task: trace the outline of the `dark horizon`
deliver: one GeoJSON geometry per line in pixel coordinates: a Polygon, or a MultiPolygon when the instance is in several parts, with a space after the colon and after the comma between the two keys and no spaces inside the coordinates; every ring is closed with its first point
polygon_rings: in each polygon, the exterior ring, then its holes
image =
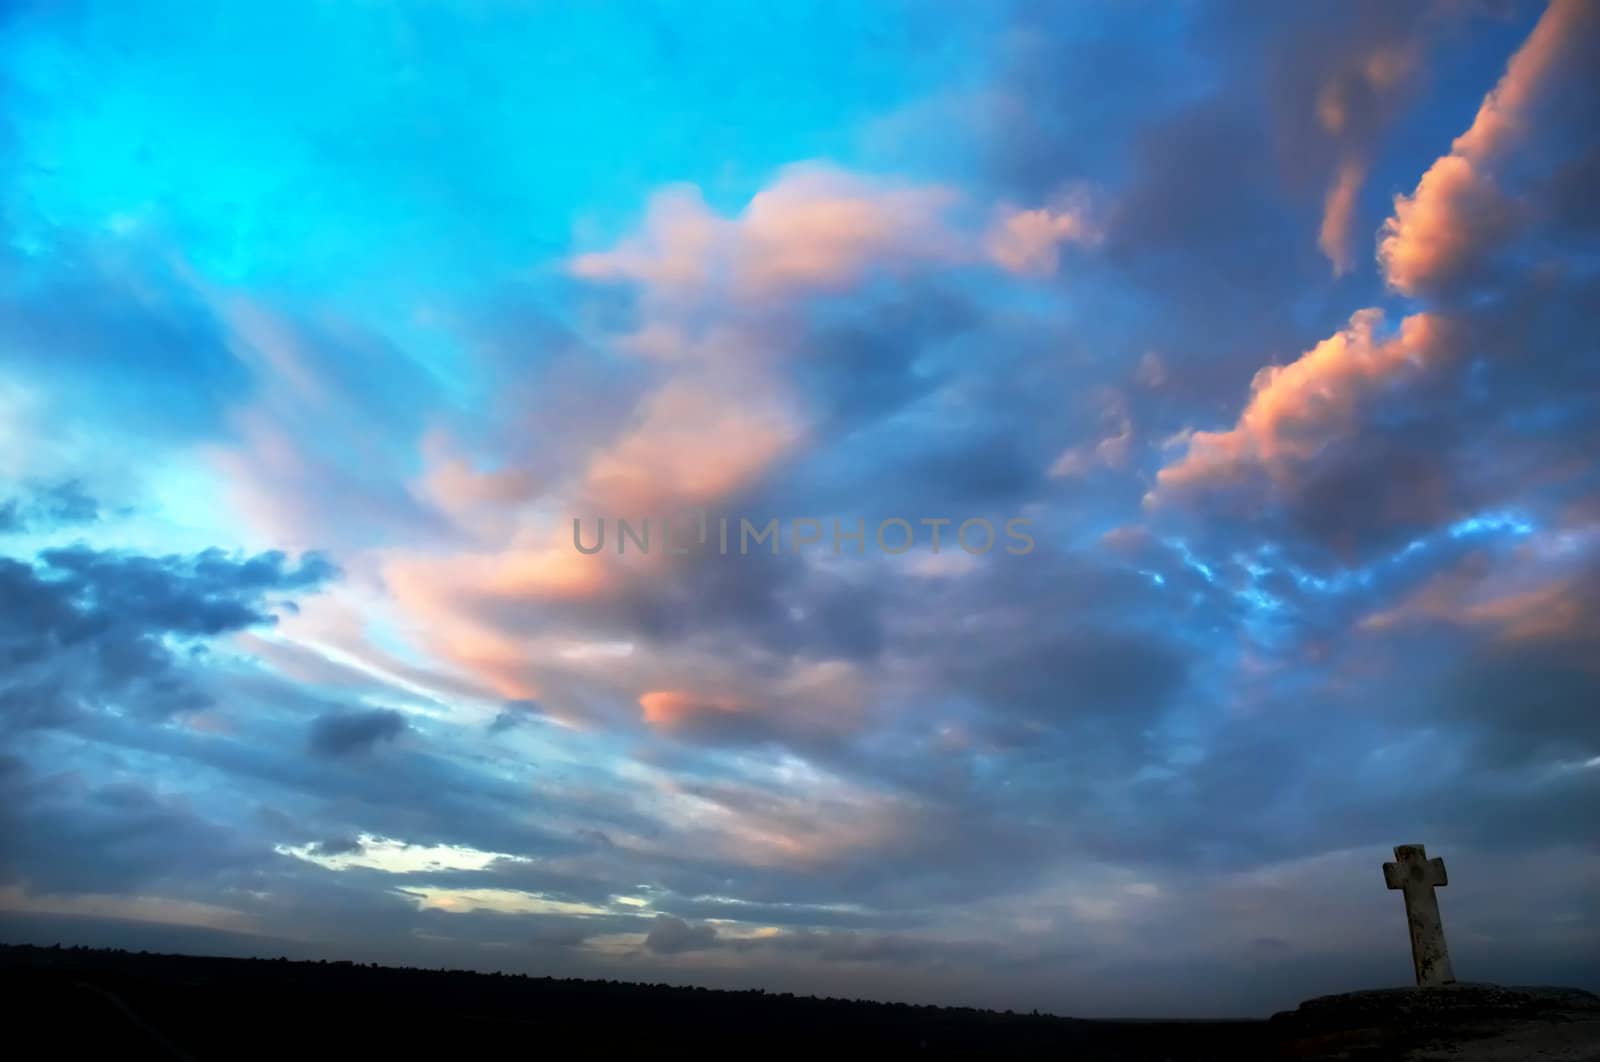
{"type": "MultiPolygon", "coordinates": [[[[583,968],[525,958],[520,965],[499,963],[479,952],[441,950],[429,956],[418,956],[401,946],[376,944],[362,956],[345,952],[334,944],[250,937],[224,931],[78,917],[18,916],[0,912],[0,946],[107,949],[183,957],[377,965],[395,969],[458,970],[483,974],[657,985],[731,992],[754,990],[864,1002],[1036,1014],[1067,1019],[1107,1021],[1260,1021],[1311,998],[1356,990],[1410,985],[1411,980],[1402,924],[1395,926],[1393,953],[1374,961],[1350,962],[1327,956],[1298,968],[1266,967],[1256,977],[1272,986],[1259,1007],[1241,1003],[1257,988],[1250,983],[1218,985],[1205,981],[1216,971],[1188,971],[1184,979],[1158,987],[1141,979],[1137,970],[1125,971],[1131,1001],[1140,987],[1154,1006],[1134,1003],[1125,1012],[1104,1006],[1076,1007],[1070,998],[1051,1003],[1049,988],[1027,1000],[956,993],[950,997],[887,995],[855,980],[859,990],[842,994],[804,979],[763,983],[741,969],[719,983],[677,974],[668,967],[645,972],[624,967],[583,968]],[[1241,1001],[1240,1009],[1229,1011],[1225,1001],[1231,995],[1241,1001]],[[1206,984],[1206,993],[1197,993],[1196,984],[1206,984]]],[[[1600,958],[1585,956],[1563,965],[1537,961],[1487,963],[1475,955],[1463,963],[1465,981],[1521,985],[1564,985],[1600,993],[1600,958]]]]}

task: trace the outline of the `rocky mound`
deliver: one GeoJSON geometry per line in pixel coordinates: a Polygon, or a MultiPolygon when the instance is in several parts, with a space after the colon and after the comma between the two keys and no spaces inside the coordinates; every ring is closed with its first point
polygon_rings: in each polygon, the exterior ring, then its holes
{"type": "Polygon", "coordinates": [[[1439,987],[1372,990],[1314,998],[1292,1011],[1275,1014],[1271,1022],[1286,1057],[1310,1060],[1406,1059],[1421,1062],[1444,1060],[1499,1062],[1542,1060],[1549,1062],[1600,1062],[1600,996],[1577,989],[1550,987],[1506,987],[1490,984],[1462,983],[1439,987]]]}

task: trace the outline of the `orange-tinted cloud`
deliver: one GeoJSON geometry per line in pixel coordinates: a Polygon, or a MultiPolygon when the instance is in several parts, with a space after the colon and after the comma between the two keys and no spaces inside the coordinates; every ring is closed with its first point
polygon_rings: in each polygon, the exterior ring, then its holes
{"type": "Polygon", "coordinates": [[[915,840],[925,824],[914,807],[892,796],[864,788],[810,766],[776,770],[758,784],[681,782],[661,776],[651,802],[652,811],[672,828],[673,845],[688,847],[740,865],[758,867],[820,868],[867,853],[888,854],[915,840]]]}
{"type": "Polygon", "coordinates": [[[1395,197],[1393,216],[1385,222],[1377,252],[1387,281],[1399,292],[1415,295],[1430,287],[1443,284],[1468,271],[1503,235],[1509,224],[1510,206],[1495,181],[1467,158],[1454,154],[1441,157],[1424,173],[1413,195],[1395,197]]]}
{"type": "Polygon", "coordinates": [[[699,296],[715,291],[760,298],[805,291],[837,290],[859,280],[871,267],[899,270],[913,265],[954,261],[961,257],[960,241],[945,218],[959,196],[946,186],[912,184],[859,176],[819,162],[787,167],[772,185],[755,195],[739,216],[729,219],[714,214],[696,189],[679,187],[657,194],[648,208],[643,231],[608,250],[579,254],[569,265],[576,276],[597,280],[626,280],[641,283],[668,297],[699,296]]]}
{"type": "Polygon", "coordinates": [[[1529,36],[1509,61],[1504,75],[1483,101],[1470,128],[1453,142],[1452,153],[1471,159],[1485,159],[1503,151],[1510,141],[1525,131],[1525,122],[1553,72],[1568,61],[1584,58],[1577,46],[1584,35],[1594,32],[1600,19],[1600,7],[1591,0],[1552,0],[1529,36]]]}
{"type": "Polygon", "coordinates": [[[1531,112],[1556,75],[1568,64],[1584,61],[1586,53],[1577,43],[1595,31],[1600,19],[1600,6],[1589,0],[1553,0],[1521,47],[1510,60],[1504,75],[1483,101],[1470,128],[1454,140],[1450,153],[1439,158],[1424,174],[1412,195],[1396,195],[1393,215],[1384,223],[1377,254],[1389,286],[1411,296],[1447,283],[1464,274],[1502,238],[1513,206],[1493,178],[1495,160],[1526,132],[1531,112]]]}
{"type": "Polygon", "coordinates": [[[453,445],[451,440],[442,433],[435,431],[424,436],[421,449],[426,467],[419,493],[446,512],[459,519],[479,510],[514,506],[535,497],[538,484],[531,471],[513,465],[492,469],[478,468],[453,445]]]}
{"type": "Polygon", "coordinates": [[[1066,244],[1091,245],[1100,241],[1103,235],[1091,219],[1087,203],[1077,196],[1056,206],[1031,209],[1004,208],[986,236],[987,251],[991,259],[1003,269],[1018,275],[1054,275],[1059,268],[1060,248],[1066,244]]]}
{"type": "Polygon", "coordinates": [[[1336,276],[1349,272],[1355,263],[1351,230],[1357,196],[1366,176],[1366,163],[1347,159],[1341,166],[1325,200],[1323,220],[1319,230],[1318,245],[1332,265],[1336,276]]]}
{"type": "Polygon", "coordinates": [[[398,552],[383,559],[383,581],[427,650],[503,698],[532,699],[542,695],[536,675],[539,658],[527,631],[518,631],[516,623],[496,616],[507,603],[560,603],[596,597],[615,584],[620,573],[615,556],[585,555],[573,548],[570,522],[526,533],[497,550],[438,554],[398,552]]]}
{"type": "Polygon", "coordinates": [[[1592,645],[1600,636],[1600,604],[1595,601],[1596,573],[1591,561],[1596,534],[1592,528],[1586,532],[1559,531],[1536,536],[1510,556],[1497,558],[1481,553],[1472,554],[1456,567],[1438,574],[1398,604],[1366,615],[1359,626],[1376,633],[1427,622],[1481,628],[1504,642],[1580,643],[1592,645]]]}
{"type": "Polygon", "coordinates": [[[1356,214],[1357,198],[1366,176],[1377,130],[1394,105],[1417,63],[1419,46],[1416,40],[1383,40],[1356,53],[1338,65],[1323,84],[1316,98],[1316,118],[1324,133],[1338,145],[1339,163],[1325,198],[1317,244],[1332,265],[1336,276],[1349,272],[1356,263],[1352,230],[1356,214]]]}
{"type": "Polygon", "coordinates": [[[638,699],[645,721],[654,726],[670,728],[698,715],[719,712],[739,712],[747,710],[747,706],[730,698],[673,690],[648,691],[638,699]]]}
{"type": "Polygon", "coordinates": [[[869,702],[869,688],[861,671],[849,662],[831,659],[785,661],[780,670],[755,681],[743,668],[729,668],[716,661],[700,666],[686,666],[680,661],[657,661],[668,685],[645,692],[637,698],[645,721],[655,727],[667,730],[693,728],[713,730],[723,723],[764,728],[770,732],[849,733],[858,727],[869,702]]]}
{"type": "Polygon", "coordinates": [[[694,187],[674,187],[657,194],[649,205],[642,230],[606,250],[579,254],[568,262],[571,273],[587,280],[636,282],[657,300],[684,302],[719,294],[758,301],[811,292],[841,291],[875,273],[902,274],[914,269],[988,262],[1015,274],[1046,275],[1056,272],[1062,244],[1096,244],[1102,237],[1082,192],[1066,192],[1050,205],[1032,209],[1003,206],[986,232],[974,233],[958,224],[962,196],[950,187],[858,175],[815,161],[786,167],[772,184],[755,195],[738,216],[726,218],[714,213],[694,187]]]}
{"type": "Polygon", "coordinates": [[[1099,399],[1101,419],[1104,425],[1104,433],[1099,439],[1070,448],[1059,455],[1047,472],[1053,478],[1068,478],[1086,474],[1097,468],[1119,469],[1126,465],[1132,448],[1134,432],[1125,397],[1116,391],[1107,391],[1099,399]]]}
{"type": "Polygon", "coordinates": [[[1324,340],[1289,365],[1263,367],[1252,380],[1250,399],[1234,427],[1222,432],[1194,431],[1182,458],[1158,472],[1158,483],[1151,500],[1176,492],[1218,485],[1254,472],[1265,472],[1274,479],[1293,478],[1299,463],[1314,457],[1328,440],[1354,427],[1358,404],[1374,390],[1421,371],[1449,353],[1448,330],[1443,320],[1426,312],[1406,317],[1392,336],[1379,334],[1383,311],[1371,307],[1354,313],[1347,328],[1324,340]]]}
{"type": "Polygon", "coordinates": [[[592,457],[576,495],[593,510],[583,516],[639,517],[660,515],[670,507],[706,504],[747,483],[800,440],[805,428],[791,405],[761,379],[751,379],[743,389],[699,374],[673,380],[641,402],[636,421],[623,436],[592,457]]]}

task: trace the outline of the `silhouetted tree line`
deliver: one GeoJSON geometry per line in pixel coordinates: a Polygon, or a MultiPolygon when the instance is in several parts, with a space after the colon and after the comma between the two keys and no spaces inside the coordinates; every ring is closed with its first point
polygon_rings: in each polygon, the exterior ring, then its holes
{"type": "Polygon", "coordinates": [[[0,997],[10,1000],[23,1026],[49,1032],[63,1056],[233,1058],[347,1051],[403,1057],[440,1053],[452,1058],[470,1050],[511,1049],[521,1053],[638,1050],[757,1055],[821,1049],[1024,1057],[1048,1053],[1074,1058],[1181,1059],[1263,1057],[1255,1048],[1265,1026],[1255,1022],[1155,1023],[1102,1022],[958,1007],[872,1002],[782,993],[460,970],[380,966],[374,963],[195,957],[99,949],[0,945],[0,997]]]}

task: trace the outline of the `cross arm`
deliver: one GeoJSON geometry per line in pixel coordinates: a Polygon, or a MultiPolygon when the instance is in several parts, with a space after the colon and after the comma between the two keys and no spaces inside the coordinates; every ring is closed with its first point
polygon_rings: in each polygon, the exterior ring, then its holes
{"type": "Polygon", "coordinates": [[[1435,887],[1448,885],[1448,878],[1444,863],[1441,857],[1427,858],[1422,845],[1402,845],[1395,848],[1396,861],[1383,863],[1386,886],[1391,890],[1404,888],[1408,883],[1435,887]]]}

